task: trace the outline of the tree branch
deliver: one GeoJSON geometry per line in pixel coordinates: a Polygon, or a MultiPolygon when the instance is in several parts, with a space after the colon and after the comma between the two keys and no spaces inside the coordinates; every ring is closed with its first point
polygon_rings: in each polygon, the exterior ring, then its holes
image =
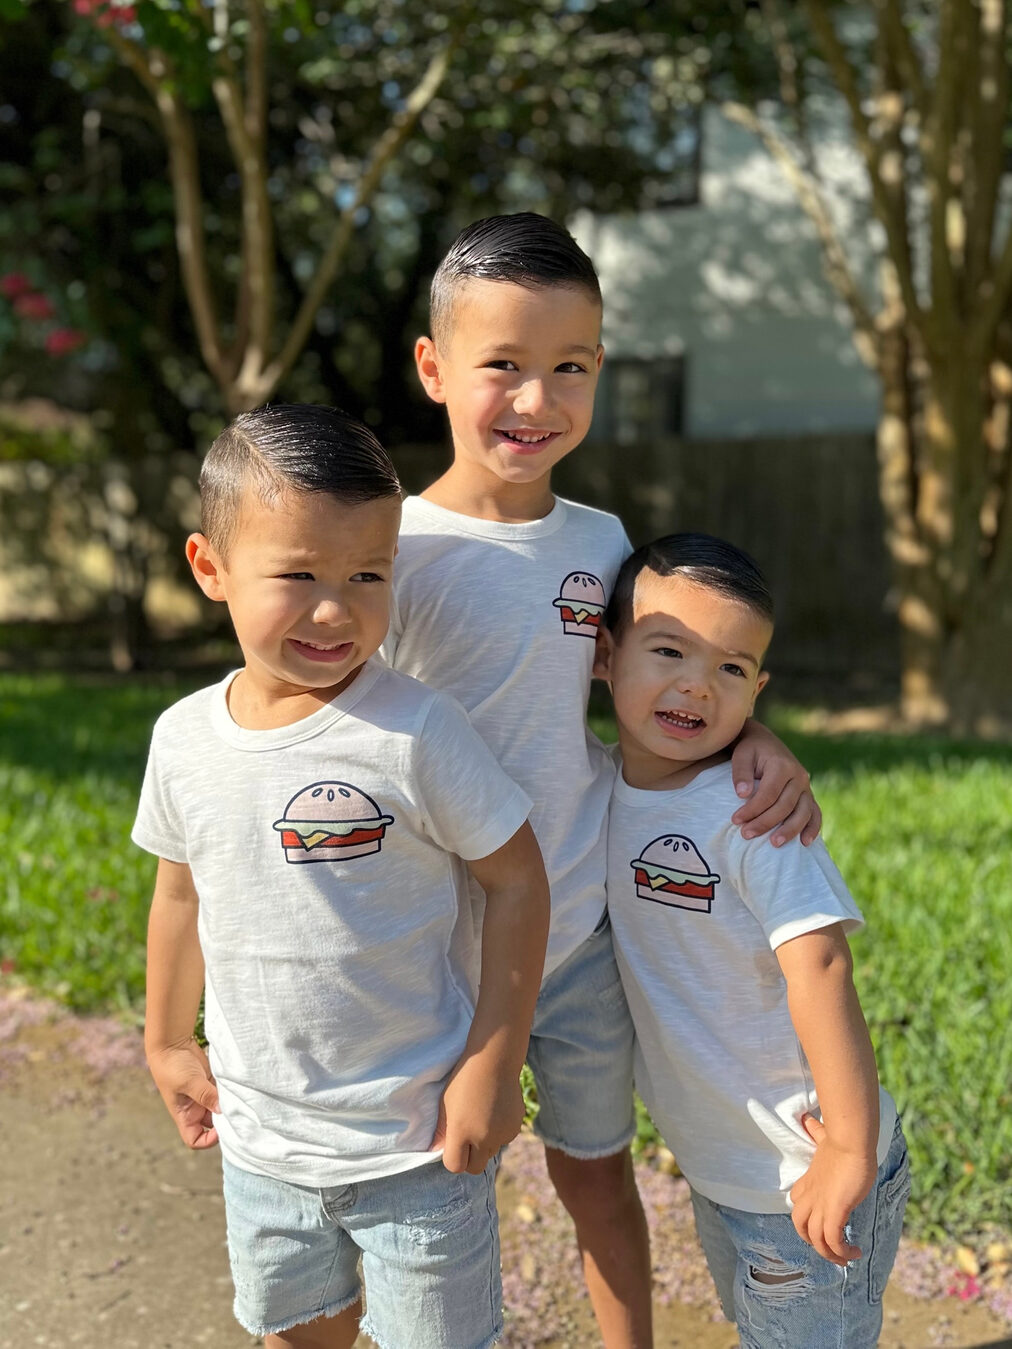
{"type": "Polygon", "coordinates": [[[165,55],[156,49],[146,51],[112,27],[104,33],[111,46],[126,66],[132,70],[151,95],[160,116],[169,157],[170,174],[176,213],[176,243],[184,286],[196,330],[202,357],[209,371],[223,388],[226,375],[208,270],[196,138],[189,113],[172,85],[170,67],[165,55]]]}
{"type": "Polygon", "coordinates": [[[437,92],[447,72],[459,38],[455,35],[432,59],[418,84],[375,145],[360,177],[354,199],[340,214],[330,241],[309,287],[304,296],[280,353],[270,365],[255,376],[248,370],[248,383],[240,376],[240,396],[253,399],[253,404],[267,399],[295,363],[351,240],[357,212],[372,198],[387,167],[410,135],[421,114],[437,92]]]}
{"type": "Polygon", "coordinates": [[[872,313],[854,276],[818,183],[799,163],[786,141],[751,109],[739,103],[727,102],[720,105],[722,111],[729,119],[757,135],[790,182],[802,207],[815,227],[822,250],[827,278],[850,309],[856,332],[856,342],[860,353],[868,364],[877,367],[880,355],[878,334],[872,313]]]}
{"type": "Polygon", "coordinates": [[[936,349],[930,316],[925,314],[917,297],[907,217],[902,198],[897,200],[887,189],[886,179],[894,177],[902,181],[903,163],[882,155],[873,135],[870,121],[863,108],[856,71],[837,35],[824,0],[802,0],[806,13],[834,81],[844,98],[849,111],[856,142],[866,165],[875,213],[884,228],[908,318],[917,327],[929,349],[936,349]]]}

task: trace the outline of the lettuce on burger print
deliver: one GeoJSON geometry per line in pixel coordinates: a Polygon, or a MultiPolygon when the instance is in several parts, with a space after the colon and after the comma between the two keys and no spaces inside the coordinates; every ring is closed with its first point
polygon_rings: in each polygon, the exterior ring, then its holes
{"type": "Polygon", "coordinates": [[[288,863],[335,862],[379,852],[386,827],[394,822],[392,816],[382,814],[375,801],[365,793],[348,783],[334,781],[315,783],[298,792],[286,806],[283,818],[274,822],[273,828],[279,832],[288,863]]]}
{"type": "Polygon", "coordinates": [[[582,572],[573,572],[563,580],[559,597],[552,602],[559,609],[565,633],[595,638],[606,607],[606,595],[601,581],[593,574],[582,572]]]}
{"type": "Polygon", "coordinates": [[[635,872],[636,892],[641,898],[675,907],[709,913],[714,899],[714,888],[721,878],[711,870],[690,838],[678,835],[665,835],[654,840],[644,848],[640,857],[630,863],[635,872]]]}

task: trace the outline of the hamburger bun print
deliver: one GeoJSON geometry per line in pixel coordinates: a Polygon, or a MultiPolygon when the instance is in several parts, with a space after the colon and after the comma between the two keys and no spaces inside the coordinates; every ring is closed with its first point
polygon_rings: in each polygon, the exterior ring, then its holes
{"type": "Polygon", "coordinates": [[[575,572],[568,575],[563,581],[559,597],[552,602],[559,610],[565,633],[595,638],[606,607],[606,595],[601,581],[591,573],[575,572]]]}
{"type": "Polygon", "coordinates": [[[335,862],[379,852],[386,827],[393,823],[393,817],[382,814],[374,799],[348,783],[333,781],[312,784],[295,795],[288,803],[283,818],[274,822],[273,828],[279,832],[287,861],[291,863],[320,862],[335,862]]]}

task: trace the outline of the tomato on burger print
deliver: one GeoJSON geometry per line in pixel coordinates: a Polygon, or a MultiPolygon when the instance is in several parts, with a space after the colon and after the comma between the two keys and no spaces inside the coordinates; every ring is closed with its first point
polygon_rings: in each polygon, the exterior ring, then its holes
{"type": "Polygon", "coordinates": [[[273,828],[280,833],[287,863],[335,862],[379,852],[386,827],[394,822],[392,816],[382,814],[375,801],[365,793],[345,782],[331,781],[312,784],[295,795],[286,806],[283,818],[274,822],[273,828]]]}
{"type": "Polygon", "coordinates": [[[637,895],[641,898],[674,907],[710,913],[714,898],[714,888],[721,878],[712,872],[690,838],[678,835],[666,835],[655,839],[643,849],[641,856],[630,864],[634,870],[637,895]]]}
{"type": "Polygon", "coordinates": [[[559,597],[552,602],[559,610],[565,634],[596,637],[606,606],[606,597],[603,585],[595,575],[585,572],[573,572],[567,576],[562,583],[559,597]]]}

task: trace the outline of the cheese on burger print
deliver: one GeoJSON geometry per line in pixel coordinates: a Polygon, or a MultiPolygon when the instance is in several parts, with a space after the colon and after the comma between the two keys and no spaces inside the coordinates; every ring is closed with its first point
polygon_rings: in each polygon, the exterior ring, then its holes
{"type": "Polygon", "coordinates": [[[312,784],[296,794],[286,806],[283,818],[274,822],[273,827],[279,833],[288,863],[335,862],[379,852],[386,827],[394,822],[392,816],[382,814],[373,798],[348,783],[332,781],[312,784]]]}

